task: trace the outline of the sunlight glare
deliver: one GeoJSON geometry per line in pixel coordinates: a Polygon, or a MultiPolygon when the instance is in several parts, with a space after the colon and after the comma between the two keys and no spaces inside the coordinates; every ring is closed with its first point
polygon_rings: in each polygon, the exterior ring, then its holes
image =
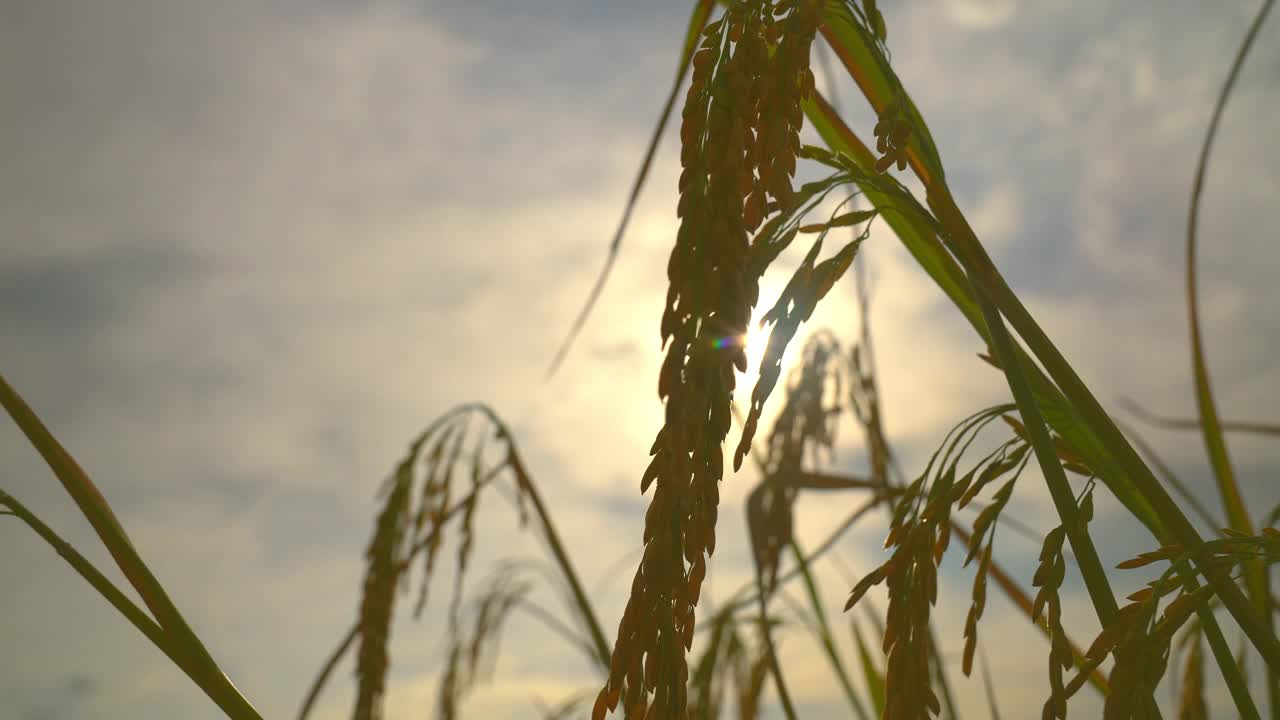
{"type": "MultiPolygon", "coordinates": [[[[740,401],[747,402],[751,391],[759,377],[761,365],[773,326],[761,327],[760,320],[773,306],[781,292],[785,283],[785,278],[766,276],[761,283],[760,300],[754,308],[745,338],[748,367],[746,373],[739,373],[739,387],[745,388],[747,395],[740,401]]],[[[790,350],[784,354],[781,377],[785,379],[793,362],[792,357],[794,353],[790,350]]],[[[802,340],[806,330],[802,327],[796,338],[789,345],[798,347],[797,342],[802,340]]]]}
{"type": "Polygon", "coordinates": [[[745,337],[746,343],[746,352],[748,360],[748,368],[745,375],[754,379],[759,376],[760,366],[770,333],[769,329],[760,327],[758,318],[753,317],[745,337]]]}

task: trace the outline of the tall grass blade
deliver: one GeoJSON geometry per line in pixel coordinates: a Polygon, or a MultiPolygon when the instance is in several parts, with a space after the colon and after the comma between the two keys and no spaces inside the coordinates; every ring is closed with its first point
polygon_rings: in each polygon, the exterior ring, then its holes
{"type": "MultiPolygon", "coordinates": [[[[1206,363],[1200,324],[1196,267],[1197,231],[1200,202],[1212,147],[1220,121],[1236,81],[1260,28],[1274,4],[1274,0],[1264,0],[1236,55],[1216,103],[1199,155],[1188,212],[1186,250],[1186,287],[1193,369],[1197,403],[1202,433],[1230,527],[1248,534],[1253,534],[1253,525],[1243,502],[1230,460],[1218,414],[1206,363]]],[[[1260,560],[1245,562],[1246,583],[1255,606],[1261,615],[1265,630],[1274,636],[1275,623],[1269,590],[1270,584],[1267,566],[1260,560]]],[[[1266,677],[1272,718],[1280,718],[1280,672],[1271,672],[1266,677]]]]}
{"type": "MultiPolygon", "coordinates": [[[[851,630],[855,641],[864,678],[876,717],[882,717],[886,703],[885,694],[885,680],[883,672],[879,667],[872,655],[860,631],[856,620],[851,620],[851,630]]],[[[881,630],[879,634],[884,634],[881,630]]]]}
{"type": "MultiPolygon", "coordinates": [[[[1222,674],[1240,718],[1247,720],[1258,720],[1261,716],[1255,704],[1249,687],[1247,661],[1248,636],[1241,637],[1239,651],[1233,656],[1224,636],[1213,615],[1212,609],[1201,608],[1197,612],[1204,638],[1209,642],[1211,652],[1222,674]]],[[[1276,667],[1268,664],[1268,668],[1276,667]]]]}
{"type": "Polygon", "coordinates": [[[168,596],[163,587],[137,552],[104,496],[67,450],[61,445],[21,396],[0,373],[0,403],[39,453],[90,524],[126,578],[138,593],[160,626],[171,640],[174,651],[184,657],[185,667],[198,674],[197,684],[214,698],[219,705],[236,708],[237,717],[257,717],[257,713],[225,675],[168,596]]]}
{"type": "Polygon", "coordinates": [[[588,633],[598,668],[608,671],[610,655],[610,649],[594,608],[566,551],[545,503],[528,473],[511,437],[509,429],[490,412],[491,419],[498,425],[500,434],[508,441],[509,452],[508,463],[515,475],[518,483],[531,500],[548,546],[569,587],[573,602],[571,607],[588,633]]]}
{"type": "Polygon", "coordinates": [[[1188,648],[1181,680],[1181,690],[1177,695],[1177,720],[1208,720],[1207,706],[1204,695],[1204,665],[1199,632],[1189,629],[1187,637],[1188,648]]]}
{"type": "Polygon", "coordinates": [[[946,668],[938,644],[936,631],[931,622],[928,628],[930,636],[930,658],[936,686],[940,689],[942,706],[945,711],[945,717],[949,720],[961,720],[946,672],[946,668]]]}
{"type": "Polygon", "coordinates": [[[15,498],[0,489],[0,505],[10,509],[5,514],[13,515],[25,523],[71,565],[74,570],[159,649],[219,706],[226,715],[234,720],[259,720],[259,714],[236,692],[234,696],[218,685],[211,685],[201,668],[192,664],[189,656],[181,652],[171,636],[121,591],[86,558],[15,498]]]}
{"type": "Polygon", "coordinates": [[[1115,598],[1091,537],[1079,519],[1075,499],[1027,381],[1021,370],[1021,362],[998,310],[979,293],[979,301],[984,313],[996,354],[1001,363],[1047,485],[1056,510],[1066,528],[1066,534],[1074,552],[1089,595],[1100,622],[1105,626],[1112,622],[1118,609],[1115,598]]]}
{"type": "Polygon", "coordinates": [[[815,581],[799,545],[793,539],[789,544],[797,566],[800,570],[808,599],[816,624],[816,632],[825,657],[837,678],[853,712],[860,718],[871,720],[867,711],[853,686],[852,681],[845,667],[834,639],[815,581]]]}
{"type": "Polygon", "coordinates": [[[733,653],[738,647],[735,643],[736,636],[732,612],[727,608],[714,614],[710,621],[710,637],[703,649],[703,654],[691,672],[689,685],[691,717],[697,720],[714,720],[719,717],[727,677],[734,660],[733,653]]]}
{"type": "Polygon", "coordinates": [[[1222,497],[1224,508],[1232,528],[1252,534],[1252,524],[1241,498],[1226,446],[1207,369],[1200,324],[1196,266],[1197,230],[1200,201],[1212,146],[1220,120],[1236,80],[1259,29],[1273,4],[1273,0],[1265,0],[1262,5],[1239,50],[1218,99],[1201,149],[1192,190],[1187,227],[1186,253],[1187,303],[1191,339],[1192,365],[1200,423],[1206,447],[1222,497]]]}
{"type": "MultiPolygon", "coordinates": [[[[1203,424],[1199,419],[1182,418],[1163,416],[1152,412],[1130,399],[1121,399],[1122,404],[1137,417],[1144,422],[1163,429],[1193,431],[1202,432],[1203,424]]],[[[1250,421],[1219,420],[1219,428],[1224,433],[1234,433],[1251,434],[1275,437],[1280,437],[1280,424],[1250,421]]]]}
{"type": "Polygon", "coordinates": [[[1130,428],[1120,425],[1121,428],[1141,453],[1145,456],[1165,484],[1172,488],[1178,495],[1205,524],[1207,528],[1214,529],[1222,527],[1223,523],[1218,520],[1162,460],[1151,446],[1145,440],[1142,435],[1130,428]]]}
{"type": "Polygon", "coordinates": [[[299,720],[305,720],[309,717],[320,694],[328,682],[337,664],[359,637],[360,629],[360,624],[358,620],[349,629],[347,633],[327,658],[316,678],[314,678],[303,701],[297,716],[299,720]]]}
{"type": "Polygon", "coordinates": [[[760,635],[762,652],[762,660],[766,661],[768,669],[774,680],[775,687],[785,716],[788,720],[797,720],[797,714],[786,683],[778,657],[774,641],[774,634],[767,615],[768,596],[766,592],[764,577],[757,561],[755,576],[757,591],[758,627],[760,635]]]}
{"type": "MultiPolygon", "coordinates": [[[[761,716],[760,710],[765,682],[768,672],[769,662],[767,653],[762,650],[755,659],[750,662],[742,676],[737,680],[736,687],[738,694],[738,706],[741,720],[755,720],[761,716]]],[[[762,632],[767,633],[771,632],[767,627],[762,632]]]]}
{"type": "Polygon", "coordinates": [[[997,699],[991,677],[990,667],[984,647],[980,645],[979,650],[984,688],[985,695],[987,700],[991,720],[1001,720],[997,699]]]}
{"type": "Polygon", "coordinates": [[[605,263],[589,295],[547,371],[547,377],[554,375],[565,358],[574,341],[586,322],[605,285],[617,258],[630,217],[645,182],[653,159],[687,71],[700,34],[707,22],[714,6],[714,0],[699,0],[690,19],[675,79],[629,195],[621,220],[610,245],[605,263]]]}

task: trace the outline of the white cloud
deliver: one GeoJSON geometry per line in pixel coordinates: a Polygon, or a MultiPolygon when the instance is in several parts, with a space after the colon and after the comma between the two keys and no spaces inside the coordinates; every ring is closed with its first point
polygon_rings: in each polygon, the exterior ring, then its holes
{"type": "Polygon", "coordinates": [[[966,29],[981,30],[990,30],[1006,24],[1017,10],[1018,0],[946,0],[941,4],[949,20],[966,29]]]}

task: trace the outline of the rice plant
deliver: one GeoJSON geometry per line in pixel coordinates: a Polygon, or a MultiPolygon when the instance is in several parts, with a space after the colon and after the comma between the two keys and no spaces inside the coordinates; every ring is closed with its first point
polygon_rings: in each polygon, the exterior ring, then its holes
{"type": "MultiPolygon", "coordinates": [[[[1042,718],[1067,718],[1074,697],[1087,685],[1102,698],[1104,718],[1160,718],[1157,691],[1176,682],[1178,717],[1206,717],[1206,666],[1211,657],[1241,718],[1280,717],[1280,648],[1269,572],[1280,556],[1276,514],[1252,515],[1244,507],[1223,437],[1227,431],[1278,432],[1274,426],[1236,424],[1219,417],[1207,372],[1196,290],[1198,202],[1219,117],[1272,1],[1264,1],[1229,71],[1202,150],[1190,204],[1186,245],[1187,303],[1198,418],[1172,423],[1201,434],[1227,519],[1214,538],[1200,535],[1187,513],[1212,520],[1133,432],[1123,433],[1004,279],[953,197],[941,155],[913,98],[892,67],[884,18],[873,0],[699,0],[693,11],[673,87],[596,286],[551,366],[559,366],[606,280],[664,128],[689,77],[680,115],[679,228],[673,240],[659,325],[665,356],[656,385],[666,410],[638,484],[649,500],[636,570],[616,634],[610,638],[514,437],[498,410],[475,404],[448,411],[413,439],[387,480],[366,552],[359,607],[300,707],[305,719],[346,654],[356,659],[354,719],[383,718],[393,631],[410,581],[417,587],[413,615],[427,609],[442,552],[453,551],[457,570],[444,611],[451,625],[434,714],[458,718],[517,609],[553,628],[593,668],[580,693],[542,711],[545,717],[705,718],[762,716],[769,691],[787,718],[799,716],[776,641],[798,628],[811,637],[853,717],[890,720],[959,716],[939,643],[960,641],[962,675],[980,670],[991,716],[998,717],[998,681],[986,669],[982,622],[992,584],[1042,632],[1048,687],[1042,718]],[[862,248],[897,239],[970,324],[1009,389],[1006,401],[957,419],[924,467],[902,470],[883,428],[865,282],[852,268],[862,248]],[[476,593],[463,591],[477,537],[473,523],[481,498],[502,492],[512,501],[520,530],[541,537],[555,572],[541,576],[516,562],[499,565],[476,593]],[[843,618],[824,607],[813,564],[875,509],[886,513],[883,562],[851,583],[843,618]],[[775,304],[759,315],[769,334],[758,378],[741,412],[735,398],[762,276],[793,245],[808,250],[775,304]],[[1151,549],[1111,570],[1103,566],[1090,528],[1095,497],[1108,492],[1149,535],[1151,549]],[[869,144],[819,90],[811,63],[820,44],[828,48],[877,116],[869,144]],[[696,621],[713,553],[724,542],[747,543],[754,565],[753,579],[696,621]],[[834,494],[849,505],[848,521],[807,554],[794,533],[794,506],[802,493],[834,494]],[[969,611],[960,633],[937,623],[938,568],[952,548],[973,575],[969,611]],[[861,320],[856,338],[821,330],[792,345],[830,291],[841,281],[857,284],[861,320]],[[726,470],[725,442],[733,442],[732,471],[756,477],[745,506],[748,538],[718,538],[721,482],[745,482],[726,470]],[[1047,486],[1058,523],[1042,535],[1021,526],[1008,509],[1013,495],[1038,475],[1047,486]],[[828,461],[841,420],[859,427],[869,463],[863,477],[832,472],[828,461]],[[1090,640],[1064,621],[1061,591],[1069,572],[1080,575],[1101,631],[1090,640]],[[1032,577],[1018,578],[1001,564],[998,529],[1032,534],[1042,549],[1032,577]],[[1264,660],[1265,697],[1253,697],[1231,634],[1264,660]],[[1121,599],[1112,588],[1118,572],[1145,566],[1161,570],[1146,588],[1121,599]],[[530,591],[548,583],[565,599],[559,613],[531,603],[530,591]],[[858,652],[849,658],[834,638],[845,621],[858,652]],[[811,163],[820,178],[795,185],[799,163],[811,163]],[[799,132],[807,121],[824,145],[801,145],[799,132]],[[881,585],[887,606],[871,609],[866,593],[881,585]],[[777,404],[768,433],[759,431],[769,402],[777,404]],[[893,234],[870,231],[877,218],[893,234]]],[[[0,378],[0,401],[77,504],[147,607],[139,607],[17,499],[0,491],[0,505],[42,537],[232,719],[260,717],[219,668],[145,564],[99,490],[14,390],[0,378]]]]}

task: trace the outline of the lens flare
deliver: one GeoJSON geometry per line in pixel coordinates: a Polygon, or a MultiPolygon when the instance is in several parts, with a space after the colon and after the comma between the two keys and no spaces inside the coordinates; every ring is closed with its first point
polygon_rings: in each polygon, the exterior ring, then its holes
{"type": "Polygon", "coordinates": [[[714,349],[724,349],[732,347],[741,347],[745,345],[748,337],[747,334],[725,336],[717,339],[713,343],[714,349]]]}

